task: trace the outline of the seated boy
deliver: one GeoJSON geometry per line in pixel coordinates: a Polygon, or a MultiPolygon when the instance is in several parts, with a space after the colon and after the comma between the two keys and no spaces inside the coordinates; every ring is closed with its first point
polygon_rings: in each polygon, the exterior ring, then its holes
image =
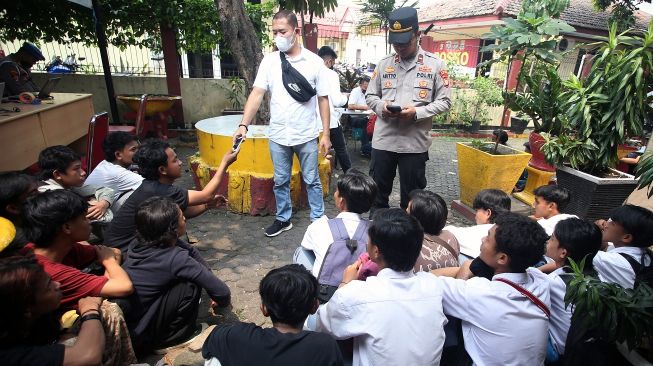
{"type": "Polygon", "coordinates": [[[446,223],[448,212],[446,203],[438,194],[424,190],[413,190],[409,195],[409,200],[407,212],[417,219],[421,224],[424,230],[424,239],[421,251],[414,268],[414,271],[429,271],[433,269],[447,267],[458,267],[459,245],[455,237],[449,232],[443,229],[446,223]]]}
{"type": "Polygon", "coordinates": [[[131,294],[133,290],[132,283],[127,274],[120,266],[120,253],[104,246],[92,246],[78,243],[89,239],[90,231],[90,224],[86,215],[88,204],[79,196],[69,190],[56,190],[43,193],[31,198],[25,203],[24,210],[27,237],[32,243],[26,247],[33,249],[38,261],[53,280],[60,283],[62,292],[61,309],[66,310],[74,308],[79,299],[87,296],[122,297],[131,294]],[[80,271],[96,262],[104,266],[105,276],[98,276],[80,271]]]}
{"type": "Polygon", "coordinates": [[[614,247],[605,252],[601,251],[596,254],[593,263],[601,281],[615,283],[625,288],[633,288],[635,284],[636,272],[640,271],[642,266],[653,266],[651,252],[647,248],[653,244],[653,212],[641,207],[632,205],[624,205],[613,210],[609,219],[601,223],[602,237],[603,242],[611,242],[614,247]]]}
{"type": "MultiPolygon", "coordinates": [[[[542,365],[545,357],[550,312],[549,281],[546,275],[534,268],[529,268],[538,262],[544,253],[548,237],[541,226],[524,216],[512,213],[504,213],[496,217],[495,223],[484,238],[480,250],[480,260],[495,272],[492,281],[482,277],[476,277],[466,280],[440,276],[444,313],[462,320],[462,333],[466,352],[476,365],[542,365]]],[[[431,271],[436,274],[448,268],[431,271]]]]}
{"type": "Polygon", "coordinates": [[[28,198],[37,194],[37,189],[38,185],[36,179],[29,175],[19,172],[4,172],[0,174],[0,216],[5,218],[12,222],[16,231],[14,238],[7,248],[2,251],[4,256],[9,256],[14,254],[25,246],[29,242],[25,236],[24,221],[22,217],[23,205],[28,198]]]}
{"type": "Polygon", "coordinates": [[[576,215],[564,214],[562,212],[569,202],[570,198],[569,191],[565,188],[555,185],[546,185],[536,188],[534,191],[535,200],[533,204],[534,210],[533,218],[543,227],[548,235],[552,234],[557,223],[568,218],[576,218],[576,215]]]}
{"type": "Polygon", "coordinates": [[[334,339],[324,334],[302,330],[302,325],[309,314],[315,313],[318,307],[318,283],[314,276],[300,265],[290,264],[270,271],[260,282],[259,291],[261,299],[260,309],[263,315],[272,319],[272,328],[263,328],[251,323],[240,323],[220,326],[213,330],[205,342],[201,353],[209,366],[254,365],[267,365],[271,366],[300,365],[330,366],[343,365],[343,360],[339,349],[334,339]]]}
{"type": "Polygon", "coordinates": [[[123,132],[114,132],[107,135],[103,142],[103,148],[105,159],[99,163],[87,177],[84,186],[88,185],[92,186],[107,187],[113,189],[115,193],[112,211],[117,212],[129,195],[139,187],[144,178],[138,174],[128,170],[133,163],[133,157],[138,149],[139,144],[136,136],[123,132]]]}
{"type": "Polygon", "coordinates": [[[549,275],[550,284],[551,314],[549,329],[549,340],[546,358],[547,362],[555,362],[565,353],[565,346],[573,312],[573,306],[565,306],[564,299],[567,287],[566,283],[562,276],[569,271],[569,258],[579,264],[585,259],[584,273],[593,273],[592,260],[601,247],[601,231],[597,225],[591,222],[577,218],[570,218],[557,223],[553,233],[547,243],[546,255],[554,261],[557,269],[549,275]]]}
{"type": "MultiPolygon", "coordinates": [[[[325,215],[309,225],[304,236],[300,247],[295,251],[294,262],[302,264],[314,274],[318,278],[326,254],[338,235],[345,235],[350,239],[356,239],[363,253],[367,242],[367,228],[369,221],[360,216],[369,210],[377,193],[377,187],[372,178],[355,169],[349,169],[346,174],[339,177],[334,195],[334,202],[340,213],[333,219],[328,219],[325,215]],[[358,230],[361,238],[354,238],[358,230]],[[335,231],[330,227],[337,226],[335,231]]],[[[352,263],[343,263],[343,268],[352,263]]]]}
{"type": "Polygon", "coordinates": [[[86,199],[89,205],[87,215],[90,220],[106,223],[110,222],[113,217],[113,212],[108,210],[114,200],[114,192],[111,188],[90,186],[84,186],[84,182],[86,177],[86,173],[82,167],[81,157],[70,148],[66,146],[59,145],[46,148],[39,153],[38,165],[41,170],[41,178],[45,183],[38,188],[38,192],[43,192],[61,189],[69,189],[86,199]]]}
{"type": "Polygon", "coordinates": [[[157,139],[151,139],[140,146],[134,157],[134,161],[138,164],[140,173],[145,179],[124,203],[105,233],[105,243],[109,246],[119,249],[123,252],[127,251],[130,242],[135,238],[136,230],[134,218],[140,204],[147,199],[153,196],[169,197],[177,203],[188,218],[197,216],[209,209],[225,202],[224,197],[214,194],[217,189],[228,166],[235,161],[238,153],[230,150],[225,154],[215,174],[202,191],[187,190],[174,185],[174,181],[182,176],[182,162],[167,142],[157,139]]]}
{"type": "Polygon", "coordinates": [[[173,346],[189,339],[195,331],[202,287],[206,290],[212,301],[212,307],[227,307],[230,303],[230,291],[226,284],[216,277],[196,249],[177,238],[185,232],[185,218],[179,207],[171,198],[154,196],[144,201],[139,207],[135,216],[137,232],[136,238],[123,265],[134,285],[134,292],[123,307],[134,345],[137,349],[144,350],[173,346]]]}
{"type": "Polygon", "coordinates": [[[461,264],[466,260],[475,258],[479,255],[482,238],[486,236],[488,231],[492,226],[497,215],[506,212],[510,212],[511,206],[511,202],[510,198],[505,192],[495,189],[486,189],[479,192],[474,199],[473,204],[473,208],[475,211],[475,219],[476,225],[469,227],[457,227],[449,225],[443,229],[453,234],[459,243],[461,256],[458,259],[461,264]]]}
{"type": "Polygon", "coordinates": [[[356,280],[361,261],[346,267],[340,287],[329,301],[317,310],[316,330],[332,335],[337,339],[354,338],[353,365],[438,365],[441,356],[444,340],[444,327],[446,320],[442,310],[441,288],[438,279],[425,272],[414,273],[413,268],[422,248],[423,232],[419,221],[399,208],[377,209],[370,227],[367,249],[371,260],[379,266],[380,272],[364,281],[356,280]]]}

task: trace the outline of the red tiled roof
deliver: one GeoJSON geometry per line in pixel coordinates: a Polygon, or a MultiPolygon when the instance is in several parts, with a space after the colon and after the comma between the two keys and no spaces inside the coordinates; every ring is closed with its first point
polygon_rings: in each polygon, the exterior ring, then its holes
{"type": "MultiPolygon", "coordinates": [[[[459,0],[455,1],[447,0],[433,0],[432,5],[419,10],[419,15],[420,23],[442,20],[479,16],[496,15],[500,17],[509,16],[516,16],[520,9],[521,0],[459,0]]],[[[591,0],[571,0],[571,4],[568,9],[561,14],[561,18],[573,26],[577,27],[601,30],[607,30],[608,24],[609,12],[598,12],[593,9],[591,0]]],[[[636,26],[639,28],[646,28],[652,16],[641,11],[635,12],[636,20],[636,26]]]]}

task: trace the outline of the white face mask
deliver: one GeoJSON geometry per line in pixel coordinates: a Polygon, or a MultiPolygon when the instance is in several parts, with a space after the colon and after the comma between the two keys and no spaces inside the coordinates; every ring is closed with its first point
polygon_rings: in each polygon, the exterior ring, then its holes
{"type": "Polygon", "coordinates": [[[280,35],[275,38],[275,42],[276,46],[280,52],[287,52],[293,45],[294,43],[293,34],[288,38],[284,37],[280,35]],[[292,41],[290,40],[293,39],[292,41]]]}

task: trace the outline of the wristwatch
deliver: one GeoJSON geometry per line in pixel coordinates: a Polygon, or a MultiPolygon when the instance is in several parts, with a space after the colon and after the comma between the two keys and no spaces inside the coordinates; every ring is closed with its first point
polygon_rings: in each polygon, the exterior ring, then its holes
{"type": "Polygon", "coordinates": [[[93,314],[87,314],[81,317],[80,320],[80,324],[88,320],[100,320],[101,322],[101,318],[100,314],[95,314],[95,313],[93,314]]]}

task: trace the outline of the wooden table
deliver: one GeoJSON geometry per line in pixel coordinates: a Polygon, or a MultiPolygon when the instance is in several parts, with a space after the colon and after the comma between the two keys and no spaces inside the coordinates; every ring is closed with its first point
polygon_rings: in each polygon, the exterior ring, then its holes
{"type": "Polygon", "coordinates": [[[19,108],[21,112],[0,112],[0,171],[17,170],[22,170],[37,162],[40,151],[47,147],[55,145],[69,145],[79,153],[84,153],[89,122],[94,112],[91,94],[63,93],[52,93],[54,99],[45,101],[38,105],[32,105],[12,103],[0,103],[0,108],[8,109],[19,108]]]}

